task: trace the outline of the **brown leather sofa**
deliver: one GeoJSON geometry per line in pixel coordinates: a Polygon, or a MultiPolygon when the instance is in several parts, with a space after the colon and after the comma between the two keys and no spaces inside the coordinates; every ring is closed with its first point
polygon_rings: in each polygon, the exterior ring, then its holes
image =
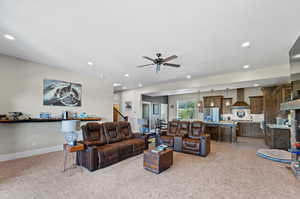
{"type": "Polygon", "coordinates": [[[164,135],[160,136],[160,139],[163,143],[164,144],[170,147],[173,147],[174,145],[174,137],[177,133],[179,126],[179,121],[172,121],[168,123],[168,127],[166,135],[164,135]]]}
{"type": "Polygon", "coordinates": [[[108,122],[103,124],[97,123],[89,123],[82,126],[83,141],[86,146],[86,150],[77,152],[77,164],[81,165],[91,171],[94,171],[98,169],[103,168],[132,156],[142,153],[148,146],[146,137],[140,134],[136,133],[132,133],[131,127],[130,123],[126,122],[108,122]]]}
{"type": "Polygon", "coordinates": [[[182,152],[189,153],[202,156],[207,156],[210,151],[210,135],[206,134],[204,134],[204,126],[202,122],[198,121],[199,122],[193,122],[191,123],[191,127],[187,137],[182,139],[182,152]]]}

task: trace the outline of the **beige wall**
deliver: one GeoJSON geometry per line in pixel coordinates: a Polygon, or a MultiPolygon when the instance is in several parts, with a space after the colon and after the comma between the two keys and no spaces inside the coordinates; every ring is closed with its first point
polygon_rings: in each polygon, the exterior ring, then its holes
{"type": "MultiPolygon", "coordinates": [[[[62,111],[66,110],[75,111],[79,113],[84,112],[88,114],[103,117],[105,121],[112,121],[113,90],[112,81],[107,79],[102,80],[95,77],[83,75],[78,73],[67,71],[53,67],[26,61],[10,57],[4,55],[0,55],[0,89],[1,93],[0,104],[0,113],[5,113],[15,111],[23,112],[29,114],[33,117],[38,117],[40,112],[51,112],[53,116],[60,116],[62,111]],[[43,106],[43,79],[50,79],[68,81],[82,84],[82,106],[77,108],[63,107],[43,106]]],[[[60,133],[60,122],[53,123],[38,123],[16,124],[0,124],[0,154],[14,153],[59,145],[64,142],[62,133],[60,133]]]]}

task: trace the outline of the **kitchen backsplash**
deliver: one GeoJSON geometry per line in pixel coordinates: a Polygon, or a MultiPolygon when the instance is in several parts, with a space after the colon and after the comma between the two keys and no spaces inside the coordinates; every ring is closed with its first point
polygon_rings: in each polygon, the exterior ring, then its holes
{"type": "Polygon", "coordinates": [[[229,117],[231,121],[232,120],[250,120],[254,122],[259,122],[264,121],[264,114],[251,114],[250,112],[246,111],[245,113],[245,117],[241,118],[236,115],[238,113],[226,114],[222,114],[221,117],[222,119],[227,120],[228,120],[229,117]]]}

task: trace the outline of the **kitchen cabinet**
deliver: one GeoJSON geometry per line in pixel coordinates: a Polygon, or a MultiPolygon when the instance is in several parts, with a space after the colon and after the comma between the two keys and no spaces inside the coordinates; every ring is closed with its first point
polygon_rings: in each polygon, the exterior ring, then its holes
{"type": "Polygon", "coordinates": [[[230,114],[232,113],[231,108],[232,102],[232,98],[223,98],[222,111],[223,114],[230,114]]]}
{"type": "Polygon", "coordinates": [[[263,138],[264,136],[262,129],[260,127],[260,123],[256,122],[248,122],[244,121],[246,122],[239,122],[238,125],[239,132],[238,133],[239,136],[248,137],[263,138]]]}
{"type": "Polygon", "coordinates": [[[263,96],[253,96],[249,97],[250,99],[250,108],[251,114],[262,114],[263,112],[263,96]]]}
{"type": "Polygon", "coordinates": [[[265,87],[263,89],[263,105],[264,115],[264,119],[267,124],[272,124],[276,123],[276,116],[277,118],[279,111],[280,113],[280,104],[287,101],[291,96],[291,89],[290,85],[283,85],[279,86],[265,87]]]}
{"type": "Polygon", "coordinates": [[[202,98],[204,98],[204,107],[206,108],[210,108],[215,107],[220,108],[220,111],[222,111],[223,96],[207,96],[202,98]]]}

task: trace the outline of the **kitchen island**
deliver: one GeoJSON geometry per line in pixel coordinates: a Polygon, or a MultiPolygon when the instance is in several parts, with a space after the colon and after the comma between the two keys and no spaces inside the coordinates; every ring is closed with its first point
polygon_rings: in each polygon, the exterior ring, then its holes
{"type": "Polygon", "coordinates": [[[203,122],[205,127],[205,133],[210,134],[212,139],[216,140],[217,141],[223,141],[231,143],[237,143],[237,124],[236,122],[228,121],[222,121],[218,122],[203,122]]]}

